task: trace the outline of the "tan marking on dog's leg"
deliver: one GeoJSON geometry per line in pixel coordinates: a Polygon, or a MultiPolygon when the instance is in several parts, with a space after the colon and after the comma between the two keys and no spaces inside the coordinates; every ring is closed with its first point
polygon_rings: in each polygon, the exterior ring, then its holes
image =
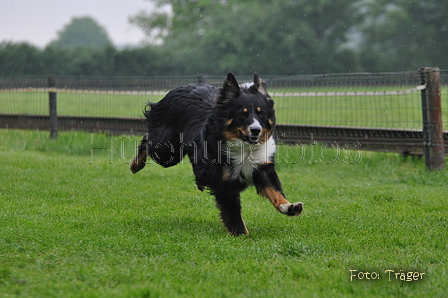
{"type": "Polygon", "coordinates": [[[260,189],[260,195],[269,199],[272,204],[273,204],[275,208],[279,209],[280,205],[285,204],[289,204],[289,200],[288,202],[285,197],[278,191],[271,187],[267,187],[260,189]]]}
{"type": "Polygon", "coordinates": [[[284,197],[282,193],[275,189],[271,187],[266,187],[258,190],[260,195],[269,199],[270,201],[279,212],[291,216],[295,216],[300,215],[303,209],[303,203],[299,202],[295,203],[291,203],[284,197]]]}
{"type": "Polygon", "coordinates": [[[135,174],[136,173],[145,167],[147,158],[147,152],[146,150],[142,150],[139,154],[138,156],[137,156],[131,161],[130,166],[130,171],[135,174]]]}
{"type": "Polygon", "coordinates": [[[130,171],[135,174],[136,173],[145,167],[147,158],[148,157],[148,153],[149,135],[145,134],[138,149],[139,149],[137,155],[134,159],[130,161],[130,171]]]}
{"type": "Polygon", "coordinates": [[[245,228],[245,233],[243,234],[248,235],[249,235],[249,232],[243,219],[244,230],[245,228]]]}

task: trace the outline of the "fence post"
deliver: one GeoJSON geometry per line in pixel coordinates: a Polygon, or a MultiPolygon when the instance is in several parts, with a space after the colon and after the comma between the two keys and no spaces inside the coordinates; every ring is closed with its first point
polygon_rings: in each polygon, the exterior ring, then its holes
{"type": "Polygon", "coordinates": [[[440,78],[440,71],[438,67],[426,67],[420,69],[421,84],[426,84],[426,88],[421,92],[422,104],[423,127],[424,145],[425,163],[428,170],[442,170],[445,168],[444,155],[444,143],[443,128],[441,104],[441,96],[440,87],[441,83],[440,78]]]}
{"type": "Polygon", "coordinates": [[[57,93],[53,90],[50,89],[56,87],[56,80],[55,76],[49,76],[48,79],[48,87],[50,88],[49,95],[49,113],[50,135],[50,139],[57,138],[58,134],[58,129],[57,108],[57,93]]]}
{"type": "Polygon", "coordinates": [[[197,78],[198,78],[198,85],[206,85],[207,83],[207,75],[205,74],[199,74],[197,78]]]}

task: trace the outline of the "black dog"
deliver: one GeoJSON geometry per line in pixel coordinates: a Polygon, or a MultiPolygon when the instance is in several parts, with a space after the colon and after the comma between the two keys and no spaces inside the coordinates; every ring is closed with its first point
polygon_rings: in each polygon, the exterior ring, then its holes
{"type": "Polygon", "coordinates": [[[292,204],[286,200],[281,184],[275,171],[274,155],[276,150],[273,134],[275,123],[274,102],[266,90],[266,83],[255,73],[253,84],[238,84],[233,74],[229,73],[221,90],[211,86],[187,86],[179,87],[171,91],[158,103],[149,103],[145,112],[149,131],[144,137],[138,149],[138,154],[130,165],[131,172],[135,173],[144,167],[148,155],[156,162],[165,167],[177,165],[187,154],[192,164],[198,189],[203,190],[208,187],[216,199],[223,223],[230,233],[237,235],[249,233],[241,216],[240,193],[250,185],[254,185],[261,196],[268,198],[279,212],[292,216],[299,215],[302,211],[303,204],[300,202],[292,204]]]}

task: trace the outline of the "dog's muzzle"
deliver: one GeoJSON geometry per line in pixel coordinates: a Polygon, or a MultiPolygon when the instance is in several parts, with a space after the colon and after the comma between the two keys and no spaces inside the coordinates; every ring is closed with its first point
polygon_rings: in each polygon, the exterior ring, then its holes
{"type": "Polygon", "coordinates": [[[259,144],[262,130],[261,126],[257,125],[251,125],[248,130],[248,134],[244,134],[241,130],[240,133],[242,140],[250,144],[254,145],[259,144]]]}

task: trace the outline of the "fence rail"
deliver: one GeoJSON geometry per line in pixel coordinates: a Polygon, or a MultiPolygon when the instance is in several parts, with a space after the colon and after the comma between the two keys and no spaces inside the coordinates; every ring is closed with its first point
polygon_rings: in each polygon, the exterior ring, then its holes
{"type": "MultiPolygon", "coordinates": [[[[447,133],[443,133],[442,115],[448,116],[446,96],[441,96],[448,72],[427,68],[418,71],[389,73],[368,73],[317,75],[307,76],[303,75],[286,77],[274,76],[262,77],[267,81],[270,93],[276,102],[276,111],[279,124],[277,128],[277,138],[279,142],[298,143],[323,142],[336,144],[358,150],[379,150],[407,154],[429,154],[426,149],[431,148],[435,151],[443,151],[447,144],[447,133]],[[425,99],[439,98],[439,107],[426,106],[425,99]],[[440,112],[439,119],[427,118],[434,110],[440,112]],[[432,77],[434,73],[439,74],[436,85],[432,77]],[[433,90],[438,83],[438,90],[433,90]]],[[[211,84],[217,86],[222,85],[223,77],[201,76],[187,77],[164,77],[142,78],[116,77],[112,78],[90,77],[59,77],[49,84],[48,77],[0,77],[0,127],[17,128],[48,129],[50,121],[49,100],[48,94],[57,94],[57,108],[54,112],[59,129],[73,129],[91,131],[108,131],[114,133],[144,133],[146,128],[141,120],[143,106],[149,101],[157,101],[169,90],[182,84],[211,84]]],[[[239,81],[250,81],[250,76],[239,78],[239,81]]],[[[438,166],[427,164],[428,168],[438,168],[438,166]]]]}
{"type": "MultiPolygon", "coordinates": [[[[353,150],[363,150],[380,151],[400,153],[405,156],[414,155],[423,155],[424,151],[423,130],[417,130],[387,129],[369,128],[325,126],[293,125],[277,124],[275,138],[278,143],[283,144],[309,144],[315,142],[327,144],[353,150]]],[[[58,116],[58,128],[62,130],[78,130],[92,132],[106,132],[115,134],[138,135],[143,135],[147,130],[146,124],[142,119],[128,118],[88,117],[58,116]]],[[[28,115],[10,115],[0,114],[0,120],[3,128],[48,130],[50,116],[28,115]]],[[[444,142],[448,147],[448,132],[444,132],[444,142]]]]}

